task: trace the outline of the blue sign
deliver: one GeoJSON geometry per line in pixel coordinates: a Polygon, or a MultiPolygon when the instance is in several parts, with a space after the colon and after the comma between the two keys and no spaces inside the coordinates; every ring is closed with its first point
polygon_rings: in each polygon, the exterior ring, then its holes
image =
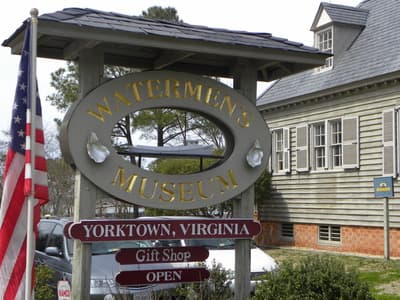
{"type": "Polygon", "coordinates": [[[374,178],[374,185],[375,197],[378,198],[394,197],[393,186],[393,178],[391,177],[376,177],[378,178],[374,178]]]}

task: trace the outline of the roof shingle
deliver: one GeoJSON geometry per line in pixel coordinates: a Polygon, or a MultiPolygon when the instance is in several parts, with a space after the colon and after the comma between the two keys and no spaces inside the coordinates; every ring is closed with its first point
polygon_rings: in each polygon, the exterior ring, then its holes
{"type": "Polygon", "coordinates": [[[364,29],[351,46],[340,56],[334,57],[334,65],[332,70],[317,73],[313,70],[309,70],[280,79],[268,88],[259,98],[257,104],[261,106],[279,105],[279,101],[294,101],[295,98],[312,94],[321,91],[380,76],[394,72],[400,71],[400,39],[398,33],[400,30],[400,0],[369,0],[361,3],[358,8],[368,12],[368,18],[364,29]]]}

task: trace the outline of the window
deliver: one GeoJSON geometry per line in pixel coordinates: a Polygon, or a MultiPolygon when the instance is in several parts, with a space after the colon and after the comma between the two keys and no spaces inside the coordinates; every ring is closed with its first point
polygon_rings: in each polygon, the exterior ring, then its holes
{"type": "Polygon", "coordinates": [[[50,235],[48,240],[47,247],[56,247],[59,249],[60,253],[60,255],[64,253],[64,242],[63,244],[64,238],[63,227],[60,225],[56,225],[56,226],[50,235]]]}
{"type": "Polygon", "coordinates": [[[44,252],[46,247],[47,247],[47,243],[50,235],[54,228],[55,224],[50,222],[40,222],[38,228],[38,236],[36,242],[36,250],[44,252]]]}
{"type": "Polygon", "coordinates": [[[319,225],[319,241],[322,242],[334,242],[339,243],[341,240],[341,226],[337,225],[319,225]]]}
{"type": "Polygon", "coordinates": [[[289,137],[290,133],[288,128],[281,128],[273,131],[272,134],[272,172],[277,173],[286,173],[290,171],[290,160],[289,137]]]}
{"type": "Polygon", "coordinates": [[[292,240],[294,236],[294,232],[293,223],[281,223],[281,238],[287,240],[292,240]]]}
{"type": "Polygon", "coordinates": [[[325,136],[325,124],[323,123],[319,123],[321,124],[316,124],[312,127],[314,127],[314,151],[315,165],[315,169],[325,168],[325,164],[326,160],[325,158],[326,154],[325,147],[326,147],[325,136]]]}
{"type": "Polygon", "coordinates": [[[333,168],[342,166],[342,125],[341,121],[332,121],[330,124],[331,129],[330,132],[330,136],[331,142],[330,140],[331,154],[332,152],[331,159],[332,159],[331,164],[333,168]]]}
{"type": "MultiPolygon", "coordinates": [[[[320,50],[324,52],[333,53],[333,47],[332,28],[328,28],[323,30],[316,33],[316,41],[315,46],[320,50]]],[[[328,70],[332,68],[333,66],[333,57],[328,57],[330,58],[327,58],[324,66],[318,67],[318,71],[328,70]]]]}
{"type": "Polygon", "coordinates": [[[296,171],[303,172],[311,170],[317,171],[326,170],[359,168],[359,148],[358,117],[345,117],[337,119],[326,120],[306,125],[301,125],[296,128],[296,171]]]}
{"type": "Polygon", "coordinates": [[[311,168],[315,170],[326,169],[332,169],[342,167],[342,122],[341,118],[336,120],[330,120],[313,124],[312,123],[311,130],[313,135],[312,154],[313,155],[312,160],[313,164],[311,168]]]}

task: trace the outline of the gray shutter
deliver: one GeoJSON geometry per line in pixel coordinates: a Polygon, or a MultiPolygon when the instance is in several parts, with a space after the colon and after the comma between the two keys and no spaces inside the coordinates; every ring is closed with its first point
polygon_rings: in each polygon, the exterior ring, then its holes
{"type": "Polygon", "coordinates": [[[290,129],[288,128],[283,128],[283,147],[284,171],[287,173],[291,172],[290,171],[290,129]]]}
{"type": "Polygon", "coordinates": [[[389,176],[396,177],[397,170],[396,169],[396,151],[395,147],[396,139],[395,140],[396,135],[395,124],[396,124],[395,117],[395,109],[387,110],[382,112],[382,132],[383,154],[383,176],[389,176]]]}
{"type": "Polygon", "coordinates": [[[342,132],[343,136],[342,145],[342,151],[343,167],[344,169],[355,168],[359,168],[359,121],[358,117],[346,117],[342,119],[342,132]]]}
{"type": "Polygon", "coordinates": [[[296,153],[296,170],[300,172],[303,171],[308,171],[309,169],[309,160],[308,133],[308,126],[306,125],[301,125],[303,126],[298,126],[296,129],[296,148],[297,146],[296,153]]]}
{"type": "Polygon", "coordinates": [[[272,139],[271,148],[272,146],[271,153],[270,167],[269,169],[270,173],[274,173],[272,172],[276,171],[276,131],[272,131],[272,139]]]}

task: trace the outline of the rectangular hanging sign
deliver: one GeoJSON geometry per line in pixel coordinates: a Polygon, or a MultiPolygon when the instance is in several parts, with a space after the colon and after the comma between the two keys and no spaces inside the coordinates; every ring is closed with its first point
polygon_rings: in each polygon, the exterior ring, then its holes
{"type": "Polygon", "coordinates": [[[117,282],[122,286],[127,285],[133,285],[152,284],[156,283],[158,284],[180,282],[193,282],[202,281],[210,277],[210,272],[205,268],[176,268],[174,269],[143,270],[131,271],[122,271],[116,275],[115,280],[117,282]]]}
{"type": "Polygon", "coordinates": [[[121,264],[136,264],[159,263],[166,263],[189,262],[204,261],[208,257],[209,253],[207,247],[196,247],[167,247],[145,248],[124,248],[119,250],[116,255],[116,260],[121,264]]]}
{"type": "Polygon", "coordinates": [[[76,223],[72,222],[65,225],[64,232],[67,238],[79,239],[83,242],[112,241],[119,240],[158,240],[181,239],[205,239],[220,238],[243,239],[251,238],[256,235],[261,231],[261,224],[251,219],[186,219],[172,220],[159,218],[150,220],[140,219],[135,219],[113,220],[106,219],[100,220],[82,220],[76,223]]]}

